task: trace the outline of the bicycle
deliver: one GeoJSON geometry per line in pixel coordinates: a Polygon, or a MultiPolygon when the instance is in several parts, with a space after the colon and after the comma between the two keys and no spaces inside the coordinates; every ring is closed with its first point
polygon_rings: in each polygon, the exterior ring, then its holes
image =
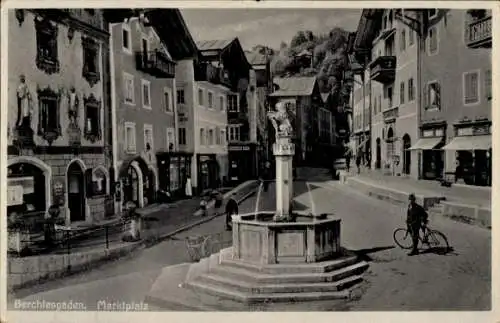
{"type": "MultiPolygon", "coordinates": [[[[444,248],[447,253],[450,249],[448,241],[445,235],[441,232],[437,230],[432,229],[428,226],[425,227],[425,232],[422,237],[422,232],[423,231],[419,230],[419,240],[424,246],[424,244],[432,248],[444,248]]],[[[393,234],[393,238],[396,244],[403,249],[411,249],[413,245],[411,235],[408,228],[397,228],[393,234]]]]}

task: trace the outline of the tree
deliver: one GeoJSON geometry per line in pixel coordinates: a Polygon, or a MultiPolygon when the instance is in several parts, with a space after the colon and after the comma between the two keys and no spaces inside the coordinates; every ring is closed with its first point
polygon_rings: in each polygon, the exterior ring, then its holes
{"type": "Polygon", "coordinates": [[[296,47],[308,41],[304,32],[303,31],[299,31],[292,39],[290,45],[292,48],[296,47]]]}

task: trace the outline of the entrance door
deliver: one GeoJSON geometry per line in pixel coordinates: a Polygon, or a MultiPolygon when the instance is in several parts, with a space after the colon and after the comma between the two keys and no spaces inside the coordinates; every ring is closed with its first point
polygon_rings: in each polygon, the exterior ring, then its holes
{"type": "Polygon", "coordinates": [[[411,152],[409,149],[411,146],[411,138],[406,133],[403,137],[403,154],[404,158],[403,163],[403,173],[406,174],[410,174],[411,166],[411,152]]]}
{"type": "Polygon", "coordinates": [[[380,138],[377,138],[376,141],[376,162],[375,166],[378,170],[379,169],[381,168],[381,142],[380,138]]]}
{"type": "Polygon", "coordinates": [[[68,196],[68,205],[70,212],[70,219],[72,222],[77,221],[85,221],[85,201],[84,178],[84,174],[82,168],[75,162],[69,166],[67,174],[68,196]]]}

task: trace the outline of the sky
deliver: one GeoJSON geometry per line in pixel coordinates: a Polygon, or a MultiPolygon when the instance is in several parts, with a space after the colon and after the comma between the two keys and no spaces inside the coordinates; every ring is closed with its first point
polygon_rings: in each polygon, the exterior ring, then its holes
{"type": "Polygon", "coordinates": [[[325,33],[336,27],[341,27],[350,31],[355,31],[359,21],[361,10],[357,9],[236,9],[180,9],[185,21],[195,41],[205,40],[228,39],[238,37],[244,49],[250,49],[257,44],[269,46],[278,49],[281,42],[289,43],[298,30],[310,30],[314,33],[325,33]]]}

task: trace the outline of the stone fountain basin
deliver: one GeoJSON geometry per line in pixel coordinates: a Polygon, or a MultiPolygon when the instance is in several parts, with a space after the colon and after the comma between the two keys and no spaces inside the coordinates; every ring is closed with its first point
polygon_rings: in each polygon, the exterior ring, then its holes
{"type": "Polygon", "coordinates": [[[263,211],[249,214],[244,214],[233,217],[233,258],[250,263],[261,264],[296,263],[313,263],[333,259],[342,255],[340,243],[340,219],[336,218],[332,214],[313,215],[303,212],[294,212],[295,220],[291,222],[273,222],[274,212],[263,211]]]}

